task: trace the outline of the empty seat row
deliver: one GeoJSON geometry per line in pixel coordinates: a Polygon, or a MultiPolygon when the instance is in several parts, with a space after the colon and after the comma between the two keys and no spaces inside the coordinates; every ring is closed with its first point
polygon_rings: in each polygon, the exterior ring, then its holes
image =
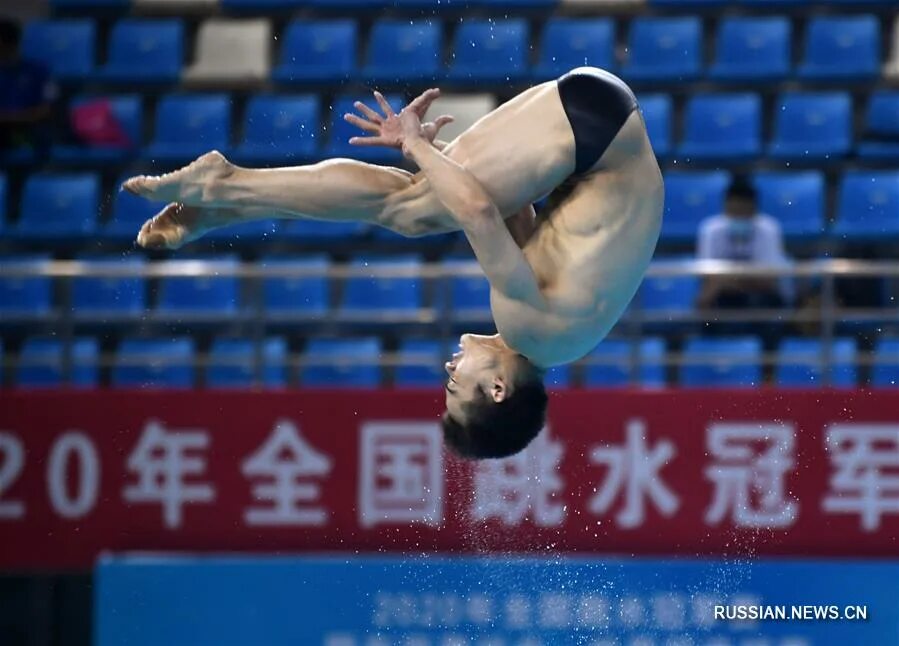
{"type": "MultiPolygon", "coordinates": [[[[156,106],[153,139],[144,146],[144,104],[139,95],[83,96],[71,100],[71,109],[100,101],[122,135],[100,145],[56,144],[52,149],[53,161],[73,165],[121,163],[138,156],[148,161],[172,165],[186,162],[213,148],[223,151],[238,163],[249,165],[304,163],[328,157],[347,157],[389,163],[399,163],[399,154],[392,149],[351,146],[347,140],[361,133],[343,119],[345,113],[354,113],[353,102],[370,97],[340,94],[325,110],[315,95],[255,95],[246,103],[237,144],[232,144],[235,124],[233,103],[227,94],[178,94],[161,96],[156,106]]],[[[660,158],[723,164],[738,164],[764,157],[781,162],[815,164],[841,160],[852,155],[874,162],[899,162],[899,91],[884,90],[873,93],[865,106],[862,130],[855,141],[852,98],[843,92],[788,92],[780,95],[771,107],[771,141],[763,140],[765,113],[761,97],[753,93],[701,93],[691,96],[685,105],[683,135],[679,142],[674,142],[675,114],[671,96],[660,94],[642,95],[639,100],[653,148],[660,158]]],[[[452,113],[460,120],[442,135],[450,139],[496,106],[491,95],[447,95],[434,105],[433,112],[452,113]]],[[[406,102],[403,96],[391,95],[386,98],[397,108],[406,102]]]]}
{"type": "MultiPolygon", "coordinates": [[[[182,337],[171,339],[125,338],[117,347],[109,381],[113,386],[127,388],[190,388],[197,385],[199,373],[206,387],[282,387],[294,384],[291,359],[285,338],[265,338],[258,347],[249,339],[216,338],[205,356],[199,357],[192,339],[182,337]]],[[[666,346],[660,338],[648,338],[638,343],[606,339],[577,366],[559,367],[546,376],[548,388],[574,386],[573,372],[580,367],[580,384],[590,387],[664,387],[666,383],[666,346]]],[[[321,338],[308,340],[300,357],[299,385],[309,387],[376,387],[386,385],[386,372],[381,340],[372,337],[339,339],[321,338]]],[[[763,380],[761,344],[755,337],[725,339],[695,338],[688,340],[679,358],[678,381],[683,387],[749,387],[759,385],[763,380]]],[[[25,340],[14,363],[13,384],[19,387],[52,387],[65,384],[90,388],[100,383],[100,351],[95,338],[76,338],[67,355],[64,343],[56,338],[33,337],[25,340]]],[[[782,387],[853,387],[859,384],[859,356],[854,338],[837,338],[828,351],[818,339],[796,338],[782,341],[774,370],[774,382],[782,387]]],[[[402,342],[395,354],[391,384],[402,387],[435,386],[447,379],[441,367],[445,349],[439,341],[412,339],[402,342]]],[[[873,353],[870,385],[877,387],[899,387],[899,339],[880,338],[873,353]]]]}
{"type": "MultiPolygon", "coordinates": [[[[530,64],[531,36],[529,23],[523,19],[465,20],[455,29],[449,66],[443,66],[443,25],[438,21],[383,20],[375,23],[365,47],[363,66],[357,66],[360,38],[357,23],[351,20],[295,21],[286,28],[274,70],[270,70],[271,27],[265,19],[238,20],[212,19],[200,25],[195,62],[182,71],[185,35],[183,23],[177,20],[122,20],[111,29],[106,63],[96,67],[96,27],[90,19],[39,21],[28,24],[24,41],[24,55],[47,64],[61,79],[98,79],[109,83],[188,82],[226,82],[259,81],[270,77],[280,82],[332,83],[360,77],[375,83],[453,81],[469,83],[506,81],[519,82],[551,78],[577,66],[590,65],[616,70],[627,80],[653,82],[693,80],[706,74],[715,80],[764,81],[783,79],[793,74],[791,55],[792,22],[784,17],[723,19],[718,28],[714,63],[704,71],[702,21],[695,17],[640,17],[633,20],[627,36],[628,59],[621,65],[617,64],[615,23],[608,19],[551,18],[542,30],[536,64],[530,64]]],[[[873,15],[812,17],[806,30],[802,60],[795,73],[806,80],[854,80],[879,76],[883,62],[880,19],[873,15]]]]}
{"type": "MultiPolygon", "coordinates": [[[[828,226],[825,211],[827,200],[823,175],[817,171],[761,172],[755,175],[761,210],[779,220],[788,239],[795,241],[814,241],[826,234],[838,241],[887,241],[899,238],[899,171],[846,171],[839,180],[834,223],[828,226]]],[[[114,194],[111,219],[104,226],[98,223],[102,192],[99,179],[95,174],[39,174],[30,175],[24,183],[17,222],[7,224],[0,218],[0,228],[9,239],[41,241],[71,240],[80,236],[99,236],[117,240],[133,240],[142,223],[162,207],[122,192],[114,194]]],[[[725,191],[732,177],[725,171],[670,171],[665,174],[666,196],[661,239],[672,242],[693,241],[703,218],[722,212],[725,191]]],[[[261,241],[266,239],[313,240],[325,236],[336,238],[358,235],[367,229],[357,223],[334,223],[304,220],[279,222],[259,221],[215,231],[210,234],[211,239],[261,241]]],[[[0,175],[0,200],[5,185],[0,175]]],[[[379,235],[389,234],[385,229],[379,235]]]]}

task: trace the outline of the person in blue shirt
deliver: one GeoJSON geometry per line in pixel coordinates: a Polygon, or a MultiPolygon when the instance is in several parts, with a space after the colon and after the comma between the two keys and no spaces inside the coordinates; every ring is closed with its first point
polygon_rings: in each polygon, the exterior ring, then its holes
{"type": "Polygon", "coordinates": [[[42,64],[22,59],[19,54],[19,46],[21,38],[21,28],[15,21],[0,18],[0,152],[7,153],[11,151],[30,153],[40,152],[48,142],[44,133],[49,129],[41,128],[50,118],[56,93],[55,84],[47,69],[42,64]]]}

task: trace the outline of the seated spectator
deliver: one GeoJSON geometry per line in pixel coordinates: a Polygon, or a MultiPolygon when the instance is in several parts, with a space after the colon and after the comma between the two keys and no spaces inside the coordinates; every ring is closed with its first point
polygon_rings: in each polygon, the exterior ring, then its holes
{"type": "MultiPolygon", "coordinates": [[[[756,190],[745,180],[739,177],[730,185],[725,198],[724,213],[706,219],[700,226],[697,255],[699,260],[720,260],[746,262],[762,266],[784,265],[789,261],[785,253],[781,225],[773,218],[758,212],[756,190]]],[[[704,280],[698,299],[697,307],[704,309],[776,309],[784,307],[789,301],[789,280],[765,277],[709,276],[704,280]]],[[[767,324],[716,323],[708,326],[710,332],[724,334],[761,333],[769,348],[780,332],[779,326],[767,324]]]]}
{"type": "Polygon", "coordinates": [[[40,127],[50,118],[52,104],[56,94],[56,88],[48,71],[43,65],[21,59],[19,53],[21,30],[18,24],[12,20],[0,18],[0,153],[19,151],[43,152],[49,143],[46,133],[49,129],[40,127]]]}

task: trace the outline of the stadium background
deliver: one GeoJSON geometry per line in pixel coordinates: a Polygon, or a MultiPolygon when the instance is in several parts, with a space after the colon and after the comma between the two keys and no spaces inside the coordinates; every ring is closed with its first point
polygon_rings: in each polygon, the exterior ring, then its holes
{"type": "MultiPolygon", "coordinates": [[[[899,11],[895,0],[646,0],[471,0],[57,0],[51,4],[5,2],[2,10],[25,18],[22,53],[49,66],[61,90],[46,154],[5,154],[0,177],[0,484],[0,644],[145,643],[242,643],[308,643],[295,626],[370,603],[378,580],[391,589],[462,591],[471,634],[484,634],[484,606],[470,607],[480,579],[500,605],[500,589],[530,593],[567,585],[558,553],[601,560],[571,566],[569,587],[606,588],[620,619],[642,603],[649,619],[614,622],[610,635],[637,640],[642,626],[660,643],[682,632],[702,643],[716,635],[707,625],[682,626],[656,608],[648,590],[711,589],[727,597],[752,592],[787,603],[812,602],[816,590],[882,610],[865,628],[840,626],[794,635],[769,626],[725,635],[726,643],[896,643],[896,566],[899,379],[899,11]],[[214,147],[246,166],[301,164],[340,155],[402,165],[390,151],[351,148],[342,114],[377,86],[398,106],[425,87],[445,90],[434,111],[457,116],[445,139],[527,86],[585,63],[610,69],[635,87],[666,181],[666,219],[652,274],[610,338],[581,363],[550,372],[551,411],[546,442],[504,471],[479,471],[432,452],[444,356],[461,331],[491,331],[486,286],[461,235],[406,240],[376,228],[305,221],[263,222],[213,233],[176,254],[147,253],[132,246],[137,228],[159,208],[117,191],[124,176],[169,170],[214,147]],[[753,270],[691,261],[699,221],[720,211],[729,179],[738,174],[753,178],[763,211],[781,220],[794,266],[758,272],[787,274],[812,305],[748,314],[695,310],[702,275],[753,270]],[[258,449],[273,437],[300,468],[289,478],[331,478],[314,490],[330,511],[267,532],[244,513],[266,494],[250,493],[251,476],[279,477],[258,449]],[[265,561],[249,561],[239,576],[230,564],[187,559],[178,569],[112,558],[91,574],[99,554],[132,550],[244,552],[299,556],[334,552],[352,573],[325,561],[284,563],[294,581],[272,580],[265,561]],[[412,480],[441,495],[403,518],[378,505],[377,489],[392,477],[376,456],[379,442],[412,437],[412,480]],[[172,502],[161,489],[134,493],[166,436],[180,435],[201,460],[193,502],[172,502]],[[650,492],[645,513],[612,487],[603,498],[599,467],[643,446],[628,468],[674,451],[652,477],[676,499],[650,492]],[[125,144],[98,149],[77,144],[68,132],[66,110],[99,101],[119,120],[125,144]],[[730,317],[784,324],[778,347],[764,348],[757,336],[704,337],[705,323],[730,317]],[[755,475],[747,502],[711,512],[723,482],[705,470],[711,459],[755,475]],[[272,612],[296,613],[286,629],[264,611],[247,620],[240,595],[223,601],[209,581],[229,581],[272,612]],[[196,633],[163,633],[166,595],[194,607],[196,633]],[[844,479],[832,477],[842,440],[857,448],[844,479]],[[840,597],[832,582],[867,580],[868,596],[840,597]],[[488,562],[428,562],[422,554],[488,556],[488,562]],[[842,497],[868,497],[847,509],[825,501],[842,485],[842,497]],[[515,498],[511,505],[488,500],[485,482],[515,498]],[[283,595],[297,600],[298,609],[278,605],[283,595]],[[388,552],[399,562],[365,561],[388,552]],[[728,451],[741,440],[751,456],[728,451]],[[218,624],[218,638],[197,637],[218,624]]],[[[390,595],[380,619],[347,619],[344,646],[371,625],[391,643],[415,621],[390,612],[390,595]]],[[[552,622],[554,598],[533,623],[550,632],[544,643],[566,643],[552,622]]],[[[524,639],[505,614],[490,633],[524,639]]]]}

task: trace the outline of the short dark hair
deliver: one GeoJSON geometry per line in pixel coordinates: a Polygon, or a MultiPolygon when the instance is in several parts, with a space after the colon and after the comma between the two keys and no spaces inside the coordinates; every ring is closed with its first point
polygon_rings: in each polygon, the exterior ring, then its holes
{"type": "Polygon", "coordinates": [[[731,183],[726,193],[726,198],[735,198],[748,200],[753,202],[757,202],[757,192],[753,184],[744,177],[737,177],[731,183]]]}
{"type": "Polygon", "coordinates": [[[445,412],[442,421],[444,439],[449,448],[460,457],[471,459],[502,458],[512,455],[524,449],[539,433],[544,426],[548,399],[542,379],[538,375],[532,379],[518,384],[509,397],[498,403],[491,400],[486,393],[480,390],[474,402],[466,404],[467,421],[464,425],[445,412]]]}
{"type": "Polygon", "coordinates": [[[22,33],[20,25],[16,21],[6,18],[0,17],[0,45],[5,45],[11,47],[17,48],[20,42],[22,33]]]}

